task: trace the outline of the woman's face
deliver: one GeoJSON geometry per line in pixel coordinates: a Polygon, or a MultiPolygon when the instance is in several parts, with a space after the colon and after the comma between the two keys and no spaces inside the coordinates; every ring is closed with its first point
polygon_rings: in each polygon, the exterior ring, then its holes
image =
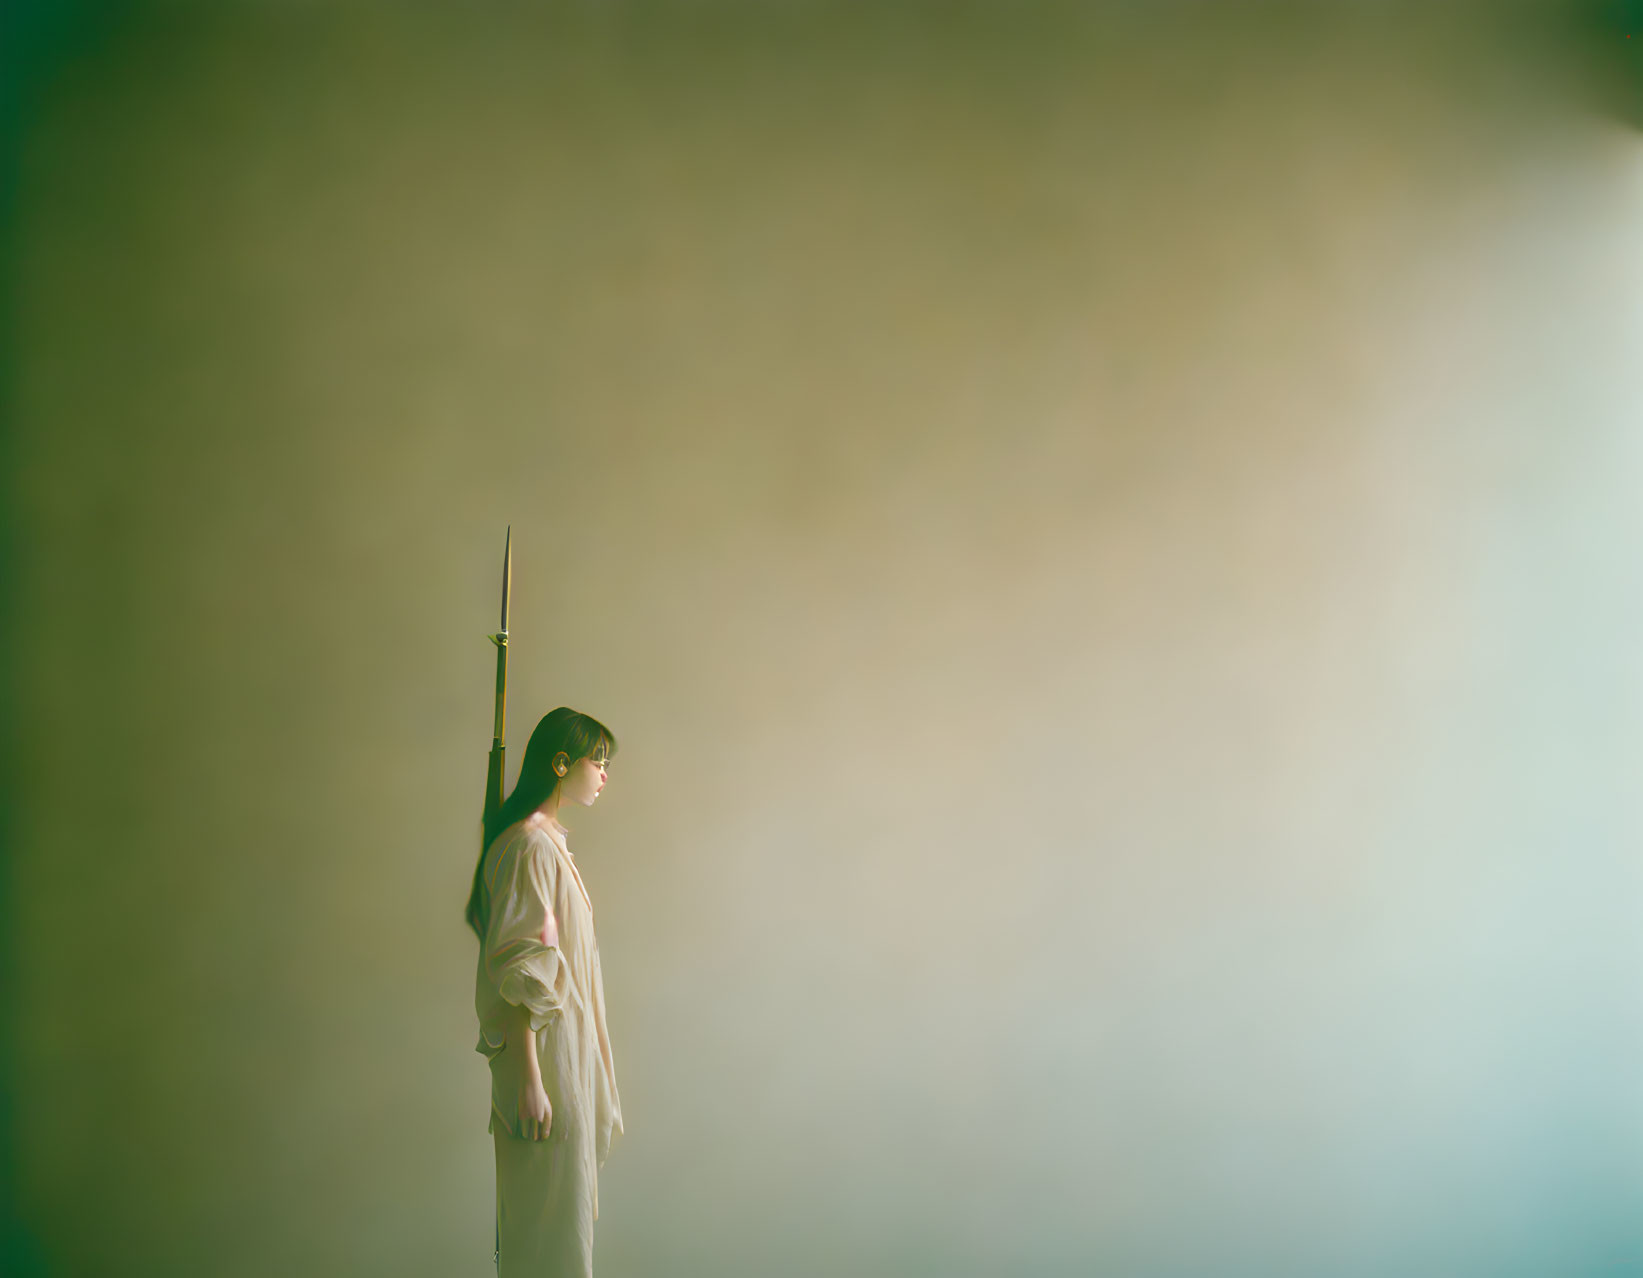
{"type": "Polygon", "coordinates": [[[608,761],[602,750],[591,757],[586,757],[570,764],[560,784],[561,800],[591,806],[606,782],[608,761]]]}

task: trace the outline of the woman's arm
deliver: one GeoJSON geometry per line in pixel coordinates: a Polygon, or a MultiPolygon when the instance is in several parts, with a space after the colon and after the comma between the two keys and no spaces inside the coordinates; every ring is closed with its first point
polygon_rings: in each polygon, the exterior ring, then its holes
{"type": "Polygon", "coordinates": [[[539,1066],[536,1036],[530,1025],[530,1010],[523,1006],[511,1007],[507,1025],[508,1049],[521,1053],[523,1066],[519,1074],[517,1118],[521,1138],[533,1140],[547,1139],[551,1129],[552,1107],[543,1085],[539,1066]]]}
{"type": "Polygon", "coordinates": [[[556,867],[545,837],[524,836],[503,850],[498,862],[485,947],[485,970],[508,1009],[505,1019],[506,1049],[516,1080],[518,1133],[524,1139],[546,1139],[552,1120],[552,1108],[541,1074],[536,1035],[559,1015],[562,988],[569,980],[560,960],[554,910],[556,867]]]}
{"type": "Polygon", "coordinates": [[[553,906],[556,890],[556,867],[545,836],[523,836],[502,852],[490,906],[491,914],[485,945],[485,971],[504,1002],[529,1009],[531,1030],[542,1031],[559,1008],[568,977],[561,965],[553,906]]]}

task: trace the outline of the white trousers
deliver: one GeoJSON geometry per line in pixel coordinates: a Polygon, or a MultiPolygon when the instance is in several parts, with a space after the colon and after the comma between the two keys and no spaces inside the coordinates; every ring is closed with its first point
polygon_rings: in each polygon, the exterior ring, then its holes
{"type": "Polygon", "coordinates": [[[496,1162],[498,1261],[499,1278],[592,1278],[593,1188],[587,1179],[593,1168],[591,1136],[585,1125],[574,1121],[562,1124],[557,1111],[549,1138],[545,1141],[517,1140],[498,1128],[493,1134],[496,1162]]]}

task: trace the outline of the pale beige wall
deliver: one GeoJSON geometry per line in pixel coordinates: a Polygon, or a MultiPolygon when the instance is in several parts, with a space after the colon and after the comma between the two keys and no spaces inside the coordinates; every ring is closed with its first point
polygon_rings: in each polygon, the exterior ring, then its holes
{"type": "Polygon", "coordinates": [[[136,18],[64,63],[27,141],[20,207],[17,475],[26,793],[14,876],[25,1212],[62,1274],[489,1274],[491,1157],[471,1006],[473,942],[461,924],[488,733],[496,562],[507,522],[517,546],[511,739],[560,702],[609,721],[623,743],[599,809],[570,819],[596,904],[628,1131],[602,1181],[601,1275],[1571,1276],[1642,1261],[1638,805],[1643,141],[1584,109],[1562,50],[1491,22],[1417,20],[1404,10],[1159,6],[1007,14],[898,7],[543,19],[522,8],[284,8],[136,18]]]}

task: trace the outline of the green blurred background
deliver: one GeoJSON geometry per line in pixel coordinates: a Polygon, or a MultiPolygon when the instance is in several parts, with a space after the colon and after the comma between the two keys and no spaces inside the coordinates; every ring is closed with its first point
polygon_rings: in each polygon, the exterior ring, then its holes
{"type": "Polygon", "coordinates": [[[1643,1273],[1643,580],[1643,138],[1605,98],[1603,38],[1533,4],[910,4],[265,4],[80,6],[14,29],[7,253],[10,806],[5,911],[11,1268],[24,1275],[473,1275],[493,1273],[488,1082],[472,1011],[474,940],[462,924],[489,740],[494,616],[504,526],[516,541],[510,741],[559,703],[608,721],[622,743],[599,807],[566,817],[596,905],[627,1129],[601,1179],[602,1276],[1107,1275],[1135,1278],[1557,1278],[1643,1273]]]}

